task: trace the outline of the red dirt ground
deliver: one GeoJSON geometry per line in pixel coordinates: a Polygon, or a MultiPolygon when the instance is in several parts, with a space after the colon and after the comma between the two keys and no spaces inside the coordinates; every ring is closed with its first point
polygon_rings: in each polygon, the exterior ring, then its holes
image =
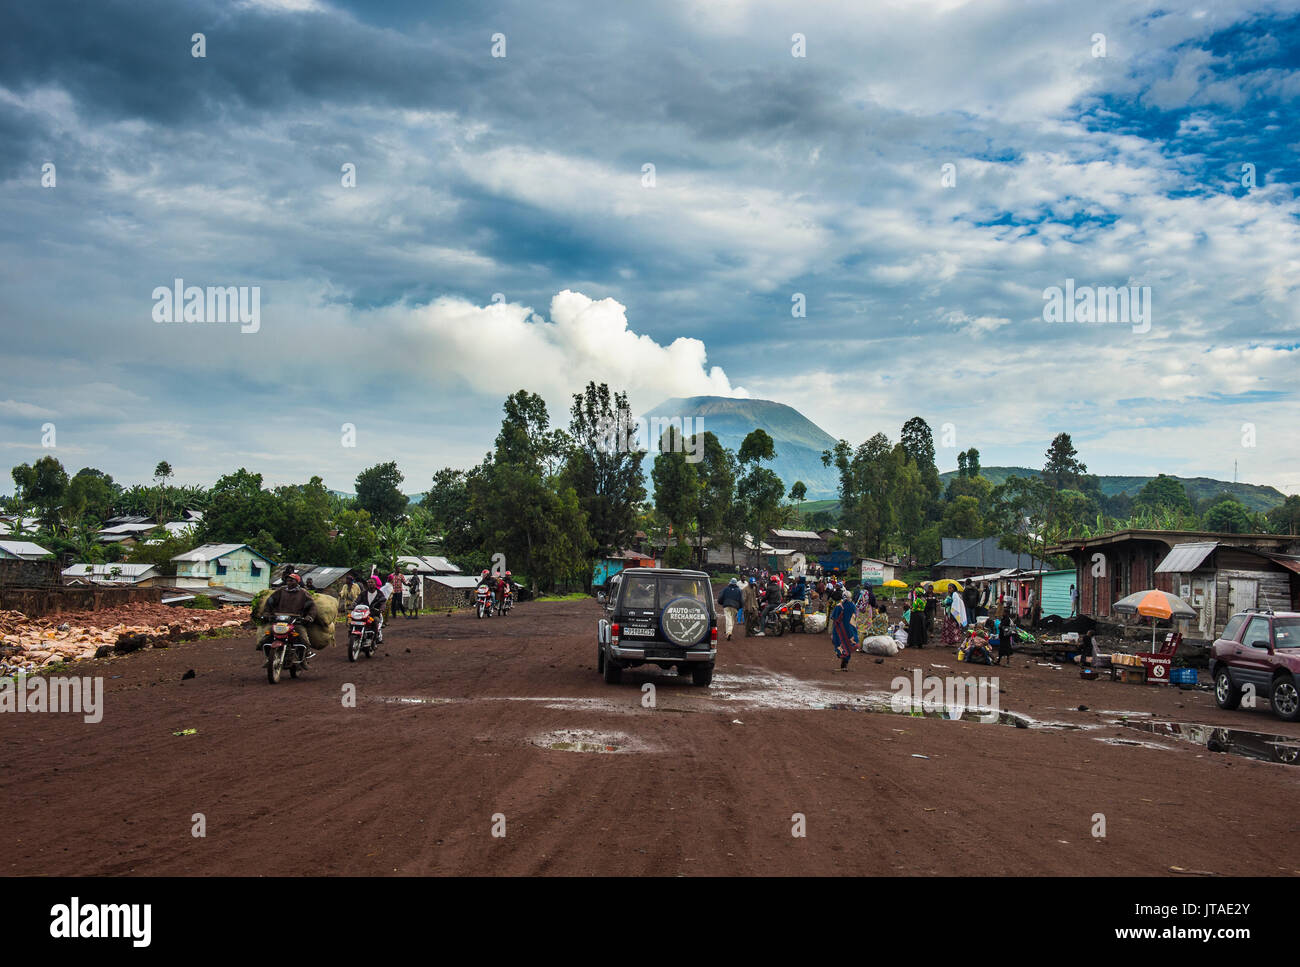
{"type": "Polygon", "coordinates": [[[11,714],[5,717],[7,766],[0,780],[9,833],[2,866],[9,875],[567,874],[659,875],[870,874],[1168,875],[1172,868],[1238,875],[1294,875],[1300,871],[1300,821],[1293,816],[1298,767],[1247,759],[1109,724],[1117,711],[1153,712],[1157,718],[1300,736],[1267,710],[1220,712],[1209,693],[1080,679],[1076,670],[1018,657],[1012,668],[969,669],[941,649],[910,650],[880,663],[860,654],[842,674],[825,635],[724,641],[715,684],[705,691],[658,669],[625,673],[623,685],[607,686],[595,672],[595,602],[523,603],[508,617],[477,620],[470,612],[394,621],[379,656],[350,665],[339,646],[322,652],[302,678],[268,685],[250,636],[190,642],[113,661],[76,663],[65,674],[106,675],[104,721],[94,726],[71,714],[11,714]],[[997,674],[1004,689],[1000,706],[1042,720],[1096,727],[1082,731],[949,721],[812,706],[888,688],[891,679],[916,667],[933,674],[997,674]],[[545,749],[560,730],[588,730],[576,738],[620,746],[615,755],[545,749]],[[643,682],[657,684],[657,708],[642,707],[643,682]],[[207,837],[191,835],[194,813],[206,816],[207,837]],[[1096,812],[1105,815],[1106,837],[1091,836],[1096,812]],[[806,837],[791,836],[795,813],[805,816],[806,837]],[[341,702],[347,682],[356,685],[356,708],[341,702]],[[505,816],[505,838],[492,836],[495,814],[505,816]],[[1099,737],[1156,745],[1107,745],[1099,737]]]}

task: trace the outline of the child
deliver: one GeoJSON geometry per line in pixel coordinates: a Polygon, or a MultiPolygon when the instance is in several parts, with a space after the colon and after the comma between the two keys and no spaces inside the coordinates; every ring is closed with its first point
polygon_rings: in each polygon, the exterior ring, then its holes
{"type": "Polygon", "coordinates": [[[1005,656],[1009,667],[1013,651],[1012,647],[1013,623],[1010,617],[1005,617],[998,622],[998,641],[997,660],[996,664],[1001,665],[1005,656]]]}

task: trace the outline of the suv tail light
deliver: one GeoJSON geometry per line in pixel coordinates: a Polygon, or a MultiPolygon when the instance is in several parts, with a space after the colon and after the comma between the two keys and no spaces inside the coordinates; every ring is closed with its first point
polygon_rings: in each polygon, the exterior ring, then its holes
{"type": "Polygon", "coordinates": [[[718,631],[716,623],[711,626],[710,633],[710,640],[712,644],[716,645],[718,640],[718,631]]]}
{"type": "Polygon", "coordinates": [[[614,622],[611,626],[611,637],[612,641],[617,642],[620,638],[620,625],[614,622]]]}

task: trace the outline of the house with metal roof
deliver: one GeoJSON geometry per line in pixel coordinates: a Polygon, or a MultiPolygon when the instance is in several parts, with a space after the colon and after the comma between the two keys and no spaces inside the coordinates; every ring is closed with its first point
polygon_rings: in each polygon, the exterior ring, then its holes
{"type": "Polygon", "coordinates": [[[1250,607],[1300,611],[1300,536],[1129,529],[1093,537],[1068,540],[1048,549],[1050,554],[1065,554],[1075,562],[1080,613],[1126,627],[1138,620],[1112,613],[1112,604],[1126,595],[1154,587],[1184,598],[1198,616],[1177,623],[1177,629],[1190,639],[1210,641],[1217,637],[1231,616],[1250,607]]]}
{"type": "Polygon", "coordinates": [[[797,551],[806,554],[820,554],[830,549],[826,539],[820,533],[813,531],[789,529],[771,529],[768,533],[769,538],[775,546],[788,550],[792,552],[797,551]]]}
{"type": "Polygon", "coordinates": [[[221,587],[251,594],[268,587],[274,562],[245,544],[207,544],[171,558],[178,566],[173,586],[186,589],[221,587]]]}
{"type": "Polygon", "coordinates": [[[61,575],[64,584],[85,584],[119,586],[153,587],[170,583],[169,579],[165,579],[156,565],[145,563],[120,563],[102,564],[76,563],[62,570],[61,575]]]}
{"type": "Polygon", "coordinates": [[[1014,552],[1001,547],[997,536],[981,538],[941,538],[941,560],[931,567],[931,576],[936,580],[946,578],[959,580],[996,571],[1011,569],[1020,570],[1037,570],[1044,566],[1042,562],[1031,554],[1014,552]]]}
{"type": "Polygon", "coordinates": [[[54,556],[52,552],[32,542],[17,540],[0,540],[0,559],[11,559],[31,561],[39,560],[54,556]]]}

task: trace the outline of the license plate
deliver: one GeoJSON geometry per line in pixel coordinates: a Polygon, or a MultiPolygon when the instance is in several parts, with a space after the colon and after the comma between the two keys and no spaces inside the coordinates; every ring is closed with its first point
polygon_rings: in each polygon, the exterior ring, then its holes
{"type": "Polygon", "coordinates": [[[278,635],[288,634],[290,624],[282,622],[273,623],[273,632],[278,635]]]}

